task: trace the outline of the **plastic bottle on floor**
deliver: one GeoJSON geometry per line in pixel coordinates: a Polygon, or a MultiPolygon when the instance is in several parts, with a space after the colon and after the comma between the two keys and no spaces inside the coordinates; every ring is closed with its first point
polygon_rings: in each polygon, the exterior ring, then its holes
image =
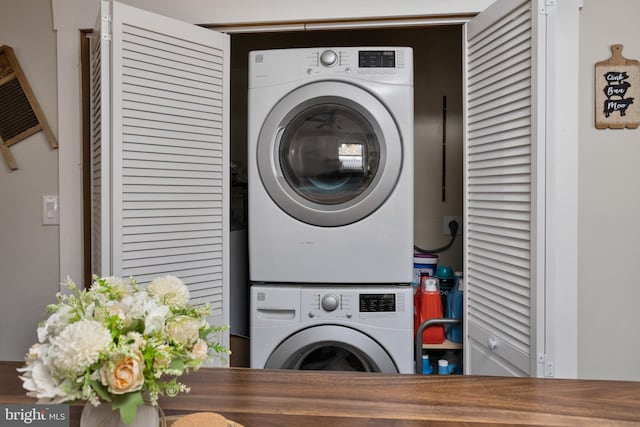
{"type": "Polygon", "coordinates": [[[431,374],[433,373],[433,369],[430,363],[429,356],[425,354],[425,355],[422,356],[422,374],[431,374]]]}

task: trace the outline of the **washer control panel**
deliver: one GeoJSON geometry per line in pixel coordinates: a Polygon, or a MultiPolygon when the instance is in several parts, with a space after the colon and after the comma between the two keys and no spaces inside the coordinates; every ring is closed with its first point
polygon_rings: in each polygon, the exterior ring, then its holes
{"type": "Polygon", "coordinates": [[[337,287],[335,288],[323,288],[303,289],[301,296],[301,320],[314,321],[331,319],[335,320],[366,319],[380,318],[385,319],[394,318],[407,310],[407,304],[404,292],[395,292],[388,289],[379,290],[374,287],[356,290],[351,290],[337,287]]]}
{"type": "Polygon", "coordinates": [[[342,324],[357,327],[367,326],[384,329],[413,329],[413,288],[409,285],[385,286],[374,285],[362,286],[342,286],[336,285],[314,286],[274,285],[252,285],[251,290],[251,327],[287,327],[294,325],[342,324]]]}

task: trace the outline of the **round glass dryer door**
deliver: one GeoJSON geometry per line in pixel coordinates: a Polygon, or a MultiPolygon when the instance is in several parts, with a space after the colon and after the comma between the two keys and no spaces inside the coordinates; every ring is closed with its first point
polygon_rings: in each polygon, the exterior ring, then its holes
{"type": "Polygon", "coordinates": [[[257,154],[258,169],[265,188],[276,204],[288,214],[306,223],[321,226],[338,226],[353,223],[369,215],[382,205],[393,190],[399,176],[402,160],[402,141],[396,124],[386,107],[370,93],[356,86],[340,82],[326,81],[303,86],[286,95],[270,112],[259,135],[257,154]]]}

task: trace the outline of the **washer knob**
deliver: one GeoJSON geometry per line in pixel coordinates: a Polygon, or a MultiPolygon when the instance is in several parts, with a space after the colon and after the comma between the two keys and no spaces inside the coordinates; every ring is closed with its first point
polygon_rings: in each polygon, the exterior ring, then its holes
{"type": "Polygon", "coordinates": [[[338,59],[337,55],[334,51],[330,50],[326,50],[321,54],[320,59],[321,64],[327,67],[329,67],[335,65],[338,59]]]}
{"type": "Polygon", "coordinates": [[[330,312],[335,310],[338,308],[339,304],[338,298],[335,295],[331,294],[327,294],[323,296],[321,303],[323,309],[330,312]]]}

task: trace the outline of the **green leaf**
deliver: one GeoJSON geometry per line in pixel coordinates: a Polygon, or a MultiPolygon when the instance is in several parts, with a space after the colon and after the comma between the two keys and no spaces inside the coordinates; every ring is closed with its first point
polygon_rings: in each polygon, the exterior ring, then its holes
{"type": "Polygon", "coordinates": [[[104,401],[111,402],[112,399],[110,394],[105,386],[104,386],[99,382],[94,380],[90,380],[89,383],[93,389],[98,395],[100,398],[104,400],[104,401]]]}
{"type": "Polygon", "coordinates": [[[175,370],[184,371],[185,365],[184,360],[180,359],[173,359],[170,364],[170,368],[173,370],[175,370]]]}
{"type": "Polygon", "coordinates": [[[136,419],[137,407],[144,404],[142,393],[140,391],[114,396],[112,406],[112,407],[119,410],[122,421],[129,426],[136,419]]]}

